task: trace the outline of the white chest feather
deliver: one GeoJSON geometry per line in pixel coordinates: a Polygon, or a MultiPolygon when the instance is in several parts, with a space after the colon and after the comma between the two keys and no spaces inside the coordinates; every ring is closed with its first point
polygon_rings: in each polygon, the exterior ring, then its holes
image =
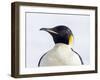
{"type": "Polygon", "coordinates": [[[42,57],[44,58],[41,59],[40,66],[55,66],[60,65],[58,66],[67,65],[81,65],[81,62],[78,55],[72,51],[70,46],[68,45],[63,44],[59,43],[60,44],[56,44],[54,48],[52,50],[48,51],[46,55],[42,57]]]}

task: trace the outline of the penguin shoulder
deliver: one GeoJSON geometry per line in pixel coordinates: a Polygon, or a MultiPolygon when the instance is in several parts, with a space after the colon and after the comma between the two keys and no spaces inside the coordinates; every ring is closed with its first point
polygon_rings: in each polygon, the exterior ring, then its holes
{"type": "Polygon", "coordinates": [[[72,61],[73,65],[81,65],[81,61],[78,53],[72,52],[73,53],[72,56],[72,61]]]}

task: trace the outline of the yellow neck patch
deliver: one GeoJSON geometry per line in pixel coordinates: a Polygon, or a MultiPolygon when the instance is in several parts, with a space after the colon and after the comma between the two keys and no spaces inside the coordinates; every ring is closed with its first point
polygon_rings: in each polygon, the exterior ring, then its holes
{"type": "Polygon", "coordinates": [[[69,38],[69,45],[72,45],[73,43],[73,35],[70,35],[69,38]]]}

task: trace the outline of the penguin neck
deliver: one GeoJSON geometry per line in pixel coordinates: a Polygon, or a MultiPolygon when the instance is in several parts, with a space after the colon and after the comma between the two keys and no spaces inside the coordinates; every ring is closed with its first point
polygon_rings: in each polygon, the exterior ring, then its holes
{"type": "Polygon", "coordinates": [[[55,44],[54,48],[53,48],[56,53],[54,54],[58,53],[57,54],[62,55],[66,54],[64,55],[70,55],[72,50],[71,51],[71,46],[69,45],[67,45],[63,43],[58,43],[56,44],[55,44]]]}
{"type": "Polygon", "coordinates": [[[55,43],[55,48],[59,49],[61,48],[65,49],[63,48],[71,49],[71,45],[69,45],[62,43],[57,43],[56,45],[55,43]]]}

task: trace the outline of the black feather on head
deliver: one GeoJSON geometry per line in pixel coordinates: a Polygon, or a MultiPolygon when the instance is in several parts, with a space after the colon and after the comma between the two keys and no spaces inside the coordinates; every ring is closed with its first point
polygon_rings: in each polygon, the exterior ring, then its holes
{"type": "Polygon", "coordinates": [[[60,43],[69,44],[69,38],[72,34],[73,37],[72,31],[66,26],[64,25],[60,25],[58,26],[57,26],[53,28],[42,28],[39,30],[43,30],[49,32],[52,36],[55,43],[60,43]]]}

